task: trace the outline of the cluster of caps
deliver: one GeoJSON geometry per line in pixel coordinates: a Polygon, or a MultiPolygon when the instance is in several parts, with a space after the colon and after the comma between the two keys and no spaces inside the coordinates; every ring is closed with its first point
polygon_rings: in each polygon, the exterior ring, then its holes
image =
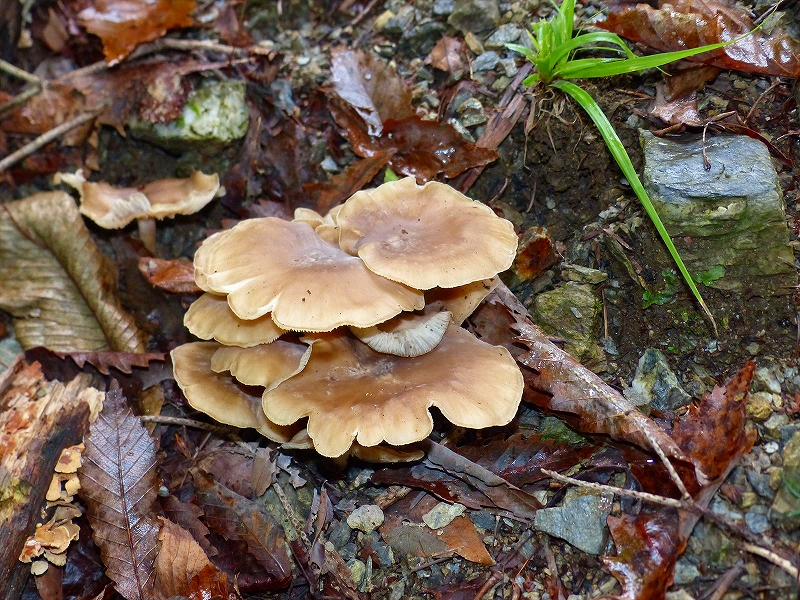
{"type": "Polygon", "coordinates": [[[313,447],[323,456],[338,457],[348,453],[375,461],[407,456],[384,445],[403,446],[426,438],[434,427],[429,408],[435,405],[447,419],[460,427],[479,428],[507,424],[514,416],[523,391],[522,373],[506,349],[481,342],[460,326],[492,289],[497,274],[511,266],[518,241],[512,224],[484,205],[439,182],[418,186],[412,177],[358,192],[324,216],[299,208],[292,222],[270,217],[246,220],[205,240],[194,257],[195,281],[206,292],[188,309],[184,323],[195,336],[208,341],[185,344],[172,351],[175,377],[190,404],[218,421],[241,427],[253,427],[271,440],[293,447],[313,447]]]}

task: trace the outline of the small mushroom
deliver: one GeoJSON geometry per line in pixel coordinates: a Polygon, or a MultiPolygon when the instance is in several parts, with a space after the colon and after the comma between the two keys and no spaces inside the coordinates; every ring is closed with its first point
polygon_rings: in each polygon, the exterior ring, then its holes
{"type": "Polygon", "coordinates": [[[213,342],[193,342],[176,347],[171,353],[175,379],[192,407],[222,423],[243,428],[252,427],[269,439],[280,443],[287,442],[297,433],[299,426],[278,426],[264,415],[261,405],[261,389],[257,390],[257,394],[238,383],[232,376],[222,373],[216,373],[211,370],[211,362],[214,354],[221,346],[213,342]]]}
{"type": "Polygon", "coordinates": [[[368,269],[361,260],[322,240],[308,224],[268,217],[244,220],[231,229],[211,236],[201,246],[194,258],[196,280],[200,287],[227,296],[229,306],[240,319],[255,319],[271,311],[273,321],[281,328],[294,331],[323,332],[342,326],[370,327],[387,320],[403,311],[419,310],[425,305],[422,292],[379,276],[368,269]]]}
{"type": "Polygon", "coordinates": [[[425,292],[426,310],[449,311],[452,315],[452,319],[455,324],[460,325],[473,313],[484,299],[496,288],[499,281],[498,276],[494,278],[476,281],[465,285],[452,288],[433,288],[425,292]]]}
{"type": "Polygon", "coordinates": [[[80,169],[75,174],[57,173],[54,179],[56,184],[63,182],[77,190],[81,195],[80,212],[102,227],[108,229],[116,229],[124,227],[136,218],[142,243],[152,254],[156,254],[155,227],[155,220],[182,214],[191,214],[198,211],[217,195],[220,189],[218,174],[207,175],[195,170],[189,178],[157,180],[135,188],[118,188],[102,182],[97,183],[87,182],[80,169]]]}
{"type": "Polygon", "coordinates": [[[305,343],[289,338],[276,340],[272,343],[248,348],[241,348],[233,346],[223,346],[218,348],[212,357],[210,367],[216,373],[230,372],[235,379],[245,385],[264,387],[268,391],[302,371],[310,358],[312,347],[316,340],[312,339],[305,343]]]}
{"type": "Polygon", "coordinates": [[[222,344],[229,346],[237,346],[247,348],[263,344],[268,344],[278,339],[285,331],[273,323],[270,314],[266,314],[256,319],[248,320],[238,318],[230,308],[225,297],[210,293],[205,293],[191,304],[184,317],[184,324],[191,333],[199,338],[206,340],[213,339],[222,344]]]}
{"type": "Polygon", "coordinates": [[[370,270],[386,278],[397,281],[416,289],[427,290],[435,287],[450,288],[493,277],[511,266],[515,257],[518,239],[512,223],[496,215],[488,206],[470,199],[449,186],[434,181],[419,187],[412,177],[383,184],[376,189],[359,191],[348,199],[335,218],[340,229],[339,244],[346,253],[359,256],[370,270]]]}
{"type": "Polygon", "coordinates": [[[431,311],[427,306],[422,313],[402,313],[385,322],[369,328],[351,328],[353,334],[375,351],[405,357],[416,357],[431,351],[441,340],[451,321],[451,313],[446,311],[431,311]]]}
{"type": "Polygon", "coordinates": [[[432,351],[417,357],[405,358],[376,352],[348,333],[328,334],[315,343],[309,362],[301,372],[263,395],[263,410],[272,422],[288,425],[308,416],[307,429],[317,451],[326,457],[338,457],[348,451],[354,441],[367,448],[385,441],[394,446],[402,446],[423,439],[432,431],[433,421],[428,409],[436,405],[445,417],[455,424],[463,427],[480,428],[506,424],[514,417],[523,391],[523,376],[507,349],[486,344],[459,327],[451,324],[441,341],[432,351]]]}

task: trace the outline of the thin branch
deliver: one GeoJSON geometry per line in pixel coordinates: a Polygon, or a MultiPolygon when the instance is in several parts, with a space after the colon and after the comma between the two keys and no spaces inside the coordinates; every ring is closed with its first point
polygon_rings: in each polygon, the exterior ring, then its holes
{"type": "Polygon", "coordinates": [[[685,502],[681,500],[669,498],[645,492],[630,490],[602,484],[584,481],[569,477],[547,469],[541,469],[541,472],[555,480],[563,483],[572,484],[580,487],[594,490],[603,493],[607,493],[634,498],[642,501],[669,507],[679,509],[687,509],[685,502]]]}
{"type": "Polygon", "coordinates": [[[40,78],[25,71],[17,67],[12,64],[0,59],[0,71],[31,84],[31,87],[25,89],[10,100],[0,106],[0,116],[1,116],[20,105],[26,102],[27,100],[41,92],[43,85],[40,78]]]}
{"type": "Polygon", "coordinates": [[[754,544],[748,543],[744,543],[742,547],[746,551],[761,557],[771,562],[789,574],[797,581],[800,576],[800,573],[796,567],[788,560],[769,550],[754,544]]]}
{"type": "Polygon", "coordinates": [[[674,467],[665,454],[663,450],[648,430],[644,430],[644,434],[647,438],[651,446],[662,462],[667,470],[673,483],[674,483],[681,494],[683,500],[687,502],[693,502],[692,498],[674,467]]]}
{"type": "Polygon", "coordinates": [[[95,119],[102,112],[102,108],[92,111],[83,113],[72,119],[46,132],[0,161],[0,173],[2,173],[12,166],[68,132],[95,119]]]}
{"type": "Polygon", "coordinates": [[[152,423],[172,425],[178,425],[220,433],[226,433],[230,431],[231,427],[220,425],[207,423],[191,419],[158,415],[143,415],[138,418],[145,423],[152,423]]]}

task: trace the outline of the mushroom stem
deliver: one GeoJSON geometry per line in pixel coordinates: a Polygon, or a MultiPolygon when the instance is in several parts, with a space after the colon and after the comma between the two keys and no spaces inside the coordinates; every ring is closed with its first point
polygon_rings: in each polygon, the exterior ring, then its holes
{"type": "Polygon", "coordinates": [[[150,217],[148,218],[137,218],[139,235],[140,239],[144,246],[153,256],[157,256],[156,237],[156,222],[155,218],[150,217]]]}

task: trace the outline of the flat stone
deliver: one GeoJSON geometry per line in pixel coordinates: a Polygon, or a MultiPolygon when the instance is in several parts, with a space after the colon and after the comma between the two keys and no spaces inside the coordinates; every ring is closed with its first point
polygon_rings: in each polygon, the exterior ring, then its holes
{"type": "Polygon", "coordinates": [[[435,530],[443,528],[450,524],[454,519],[464,513],[466,509],[464,505],[456,503],[452,504],[445,502],[440,502],[428,512],[422,516],[423,522],[430,528],[435,530]]]}
{"type": "Polygon", "coordinates": [[[659,350],[650,348],[645,351],[638,363],[635,377],[630,387],[624,390],[625,397],[638,407],[648,406],[661,411],[675,410],[680,407],[688,405],[691,401],[691,397],[683,390],[670,367],[664,354],[659,350]]]}
{"type": "Polygon", "coordinates": [[[724,135],[707,138],[705,146],[711,169],[706,171],[703,164],[703,144],[700,136],[684,136],[677,140],[656,137],[645,131],[641,136],[645,159],[643,182],[656,210],[664,223],[690,272],[698,273],[722,266],[725,275],[708,284],[713,287],[735,291],[750,290],[763,295],[787,293],[797,280],[778,178],[765,145],[749,137],[724,135]]]}
{"type": "Polygon", "coordinates": [[[485,32],[497,26],[500,16],[498,0],[455,0],[452,12],[448,18],[448,23],[463,33],[470,32],[476,33],[485,32]]]}
{"type": "Polygon", "coordinates": [[[484,43],[485,48],[490,49],[504,49],[506,43],[521,43],[523,37],[528,41],[527,35],[525,35],[522,27],[513,23],[507,23],[500,26],[488,37],[484,43]]]}
{"type": "Polygon", "coordinates": [[[472,68],[473,72],[487,71],[495,68],[500,59],[498,54],[494,51],[486,51],[475,58],[472,62],[472,68]]]}
{"type": "Polygon", "coordinates": [[[604,549],[606,541],[606,520],[611,511],[612,501],[612,496],[607,494],[599,495],[589,491],[572,488],[567,493],[561,506],[557,507],[538,510],[535,515],[534,527],[538,530],[563,539],[577,548],[589,554],[600,554],[604,549]]]}
{"type": "Polygon", "coordinates": [[[354,510],[347,518],[347,524],[351,529],[355,529],[367,534],[373,531],[384,522],[384,514],[378,505],[362,505],[354,510]]]}

